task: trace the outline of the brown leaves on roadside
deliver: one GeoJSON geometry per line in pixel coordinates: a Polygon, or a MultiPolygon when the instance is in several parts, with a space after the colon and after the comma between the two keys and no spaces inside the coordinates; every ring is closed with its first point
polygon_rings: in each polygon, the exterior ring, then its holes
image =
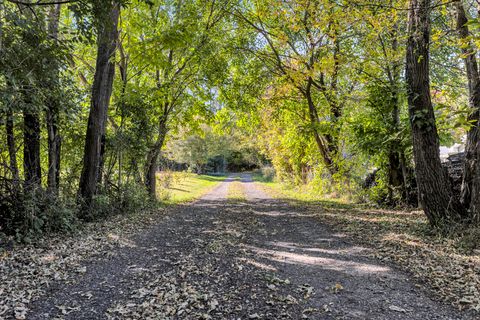
{"type": "Polygon", "coordinates": [[[433,293],[450,302],[459,309],[472,309],[480,312],[480,255],[474,252],[471,256],[459,250],[455,239],[438,236],[428,231],[427,222],[422,212],[407,212],[391,210],[328,209],[319,211],[317,207],[317,216],[322,222],[346,233],[360,243],[372,248],[371,255],[378,259],[396,263],[416,278],[426,282],[431,288],[433,293]]]}
{"type": "MultiPolygon", "coordinates": [[[[0,319],[26,319],[28,312],[28,304],[43,295],[50,285],[55,281],[76,282],[88,269],[81,265],[84,260],[91,257],[103,258],[112,255],[115,248],[122,247],[128,243],[125,237],[135,233],[143,227],[156,221],[151,213],[146,212],[132,216],[117,216],[103,222],[87,224],[81,233],[69,236],[59,236],[38,240],[35,245],[25,245],[19,246],[8,252],[0,252],[0,319]]],[[[65,308],[65,312],[69,312],[69,309],[65,308]]]]}

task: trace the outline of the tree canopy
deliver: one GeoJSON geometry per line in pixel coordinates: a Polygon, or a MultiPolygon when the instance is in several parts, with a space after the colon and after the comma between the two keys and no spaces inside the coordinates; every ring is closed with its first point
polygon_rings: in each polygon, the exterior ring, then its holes
{"type": "Polygon", "coordinates": [[[477,224],[480,218],[480,140],[479,131],[480,84],[477,60],[480,22],[474,1],[412,0],[349,1],[333,0],[152,0],[8,1],[0,3],[0,210],[0,231],[22,237],[47,231],[68,229],[77,219],[89,220],[126,207],[133,196],[155,201],[157,193],[157,172],[162,161],[173,161],[196,172],[251,169],[272,166],[278,180],[295,185],[313,185],[321,195],[348,195],[351,199],[389,206],[421,206],[433,227],[441,227],[450,223],[477,224]],[[461,177],[456,180],[450,175],[440,148],[463,144],[461,177]]]}

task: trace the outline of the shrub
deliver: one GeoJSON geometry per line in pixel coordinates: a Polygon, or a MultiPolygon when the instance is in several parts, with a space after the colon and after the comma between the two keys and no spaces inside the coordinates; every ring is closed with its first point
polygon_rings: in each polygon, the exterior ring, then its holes
{"type": "Polygon", "coordinates": [[[269,182],[273,181],[276,175],[276,172],[273,166],[265,166],[261,168],[261,171],[262,177],[265,182],[269,182]]]}
{"type": "Polygon", "coordinates": [[[76,205],[70,202],[63,200],[56,196],[48,193],[42,189],[39,188],[27,193],[16,192],[5,195],[0,199],[0,207],[2,210],[1,220],[2,224],[0,231],[10,236],[14,236],[18,242],[31,242],[34,238],[47,233],[73,231],[76,227],[78,221],[76,215],[76,205]]]}
{"type": "Polygon", "coordinates": [[[170,171],[164,171],[157,175],[157,181],[158,181],[161,188],[166,189],[170,187],[174,181],[174,174],[170,171]]]}
{"type": "Polygon", "coordinates": [[[125,184],[121,189],[121,208],[122,214],[129,214],[155,207],[155,202],[151,198],[148,193],[146,189],[137,185],[133,184],[125,184]]]}

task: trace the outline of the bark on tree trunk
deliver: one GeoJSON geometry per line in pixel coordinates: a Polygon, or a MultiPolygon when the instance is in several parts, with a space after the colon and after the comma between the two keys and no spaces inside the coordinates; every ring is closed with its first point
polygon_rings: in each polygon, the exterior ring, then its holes
{"type": "Polygon", "coordinates": [[[480,78],[476,56],[476,52],[471,43],[468,39],[469,37],[468,21],[465,10],[461,1],[456,2],[457,16],[457,29],[461,40],[465,42],[462,47],[468,80],[470,100],[470,104],[472,111],[468,119],[473,125],[467,133],[467,139],[465,149],[465,158],[460,199],[465,208],[469,208],[469,213],[472,219],[479,219],[480,215],[480,184],[478,181],[480,178],[480,172],[479,168],[480,162],[480,130],[479,126],[480,104],[480,78]]]}
{"type": "Polygon", "coordinates": [[[471,186],[471,198],[469,208],[469,214],[468,218],[469,222],[473,222],[476,223],[480,222],[480,178],[479,180],[480,174],[480,161],[478,161],[480,154],[480,141],[477,136],[475,147],[477,150],[477,160],[474,167],[475,173],[475,179],[473,179],[471,186]]]}
{"type": "Polygon", "coordinates": [[[101,140],[100,154],[99,156],[100,162],[98,166],[97,179],[97,186],[101,185],[103,181],[104,177],[103,177],[105,162],[106,143],[106,139],[105,130],[104,128],[104,132],[101,137],[100,142],[101,140]]]}
{"type": "Polygon", "coordinates": [[[430,0],[411,0],[408,19],[408,34],[406,60],[406,77],[408,93],[409,116],[412,129],[413,149],[415,164],[415,170],[418,188],[419,201],[432,226],[439,226],[447,221],[458,220],[462,214],[461,206],[455,200],[452,195],[447,177],[442,167],[439,154],[439,141],[430,94],[429,73],[430,6],[430,0]]]}
{"type": "Polygon", "coordinates": [[[160,121],[159,126],[159,130],[156,142],[154,144],[150,149],[148,153],[146,162],[145,171],[145,185],[150,196],[154,199],[156,198],[156,175],[158,158],[162,147],[164,143],[167,132],[167,117],[165,114],[160,121]]]}
{"type": "Polygon", "coordinates": [[[3,17],[4,5],[2,0],[0,3],[0,51],[4,50],[3,49],[3,17]]]}
{"type": "MultiPolygon", "coordinates": [[[[122,42],[120,42],[119,45],[120,60],[119,65],[119,71],[122,82],[121,92],[120,99],[120,124],[118,130],[119,135],[122,136],[123,134],[124,117],[125,103],[125,95],[128,82],[127,72],[128,70],[128,57],[125,53],[122,42]]],[[[123,166],[123,161],[122,146],[118,150],[118,186],[120,187],[122,184],[122,180],[123,176],[122,172],[123,166]]],[[[120,193],[120,197],[122,197],[122,193],[120,193]]]]}
{"type": "Polygon", "coordinates": [[[313,131],[315,141],[322,157],[323,161],[332,176],[338,172],[338,168],[333,158],[335,154],[335,150],[332,150],[333,144],[332,139],[328,139],[320,134],[319,133],[316,127],[319,123],[319,119],[316,107],[313,100],[311,93],[311,85],[312,87],[311,79],[309,79],[306,89],[303,92],[308,104],[309,114],[310,121],[312,126],[314,126],[313,131]]]}
{"type": "MultiPolygon", "coordinates": [[[[395,150],[391,150],[388,157],[389,163],[388,167],[389,187],[389,193],[388,198],[389,196],[388,202],[395,205],[395,189],[402,188],[403,186],[403,182],[402,171],[400,167],[400,160],[399,153],[395,150]]],[[[400,194],[403,194],[403,190],[400,190],[400,194]]]]}
{"type": "MultiPolygon", "coordinates": [[[[407,185],[407,170],[405,162],[405,153],[401,146],[401,142],[399,139],[395,139],[390,145],[389,160],[389,164],[388,168],[389,172],[389,200],[393,205],[395,201],[394,193],[395,189],[399,190],[400,201],[407,202],[408,198],[407,185]]],[[[392,103],[393,107],[391,115],[392,127],[391,135],[398,135],[400,124],[400,116],[399,118],[400,111],[398,97],[398,87],[395,82],[391,84],[392,103]]]]}
{"type": "Polygon", "coordinates": [[[102,139],[105,133],[105,128],[107,113],[111,95],[115,68],[113,59],[115,54],[118,33],[117,28],[120,8],[118,3],[114,2],[111,6],[108,19],[105,19],[100,27],[97,43],[98,47],[95,74],[92,89],[91,108],[88,121],[88,125],[86,134],[82,173],[80,179],[79,194],[84,202],[84,207],[86,210],[90,206],[92,198],[96,193],[99,176],[99,171],[102,161],[102,139]]]}
{"type": "Polygon", "coordinates": [[[6,126],[7,143],[9,155],[9,161],[10,169],[12,174],[13,190],[17,192],[19,181],[19,173],[16,155],[16,146],[14,134],[14,130],[13,115],[11,111],[7,111],[6,126]]]}
{"type": "Polygon", "coordinates": [[[60,158],[60,153],[61,139],[59,134],[58,121],[58,110],[57,106],[49,104],[46,117],[48,137],[48,165],[47,186],[47,190],[51,193],[55,194],[58,192],[59,180],[60,158]]]}
{"type": "MultiPolygon", "coordinates": [[[[58,193],[59,182],[61,138],[59,132],[59,101],[54,97],[47,102],[46,120],[48,137],[48,165],[47,186],[47,190],[54,195],[58,193]]],[[[61,4],[56,4],[50,9],[48,28],[49,36],[56,41],[58,37],[58,25],[60,16],[61,4]]],[[[50,85],[54,86],[58,85],[58,72],[50,85]]],[[[58,71],[57,63],[53,62],[51,67],[58,71]]]]}
{"type": "Polygon", "coordinates": [[[25,190],[31,190],[41,186],[41,175],[40,152],[40,122],[38,113],[24,111],[24,180],[25,178],[24,187],[25,190]]]}
{"type": "MultiPolygon", "coordinates": [[[[394,193],[395,189],[399,189],[400,200],[403,202],[407,202],[407,180],[405,162],[405,155],[400,139],[396,138],[390,143],[389,164],[388,168],[389,172],[389,200],[393,205],[396,202],[394,193]]],[[[392,110],[391,114],[392,136],[398,136],[400,128],[399,82],[400,76],[400,61],[394,61],[389,65],[387,67],[387,73],[389,80],[389,87],[391,98],[392,110]]],[[[398,27],[395,23],[390,33],[391,38],[391,49],[395,54],[398,50],[398,27]]],[[[385,49],[385,59],[391,58],[387,54],[385,49]]]]}

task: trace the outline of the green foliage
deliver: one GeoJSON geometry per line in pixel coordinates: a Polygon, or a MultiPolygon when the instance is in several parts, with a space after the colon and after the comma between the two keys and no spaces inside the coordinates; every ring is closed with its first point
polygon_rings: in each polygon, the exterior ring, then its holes
{"type": "Polygon", "coordinates": [[[276,176],[276,173],[274,167],[270,166],[264,166],[260,169],[260,173],[259,180],[263,182],[273,182],[276,176]]]}
{"type": "MultiPolygon", "coordinates": [[[[230,128],[229,132],[222,132],[207,125],[203,125],[197,130],[189,130],[177,135],[176,139],[169,142],[166,149],[167,157],[179,163],[184,163],[188,165],[190,172],[202,173],[207,172],[217,172],[250,170],[261,165],[264,159],[255,148],[249,145],[239,134],[239,129],[230,128]]],[[[220,124],[217,123],[214,127],[220,124]]]]}
{"type": "Polygon", "coordinates": [[[15,237],[16,241],[31,242],[41,235],[60,232],[70,232],[76,229],[77,225],[76,210],[76,205],[67,201],[63,201],[56,197],[50,195],[42,190],[38,189],[26,194],[17,194],[5,195],[0,199],[2,215],[0,218],[2,225],[0,232],[15,237]]]}
{"type": "Polygon", "coordinates": [[[136,185],[132,182],[127,184],[122,184],[119,188],[105,189],[95,196],[93,200],[92,205],[89,211],[89,215],[85,219],[91,221],[104,219],[113,215],[130,215],[135,213],[153,209],[155,208],[156,204],[149,196],[146,190],[140,186],[136,185]]]}
{"type": "MultiPolygon", "coordinates": [[[[392,204],[401,202],[414,187],[410,124],[408,119],[403,66],[405,54],[407,10],[396,10],[407,6],[404,0],[382,0],[373,5],[351,2],[291,0],[204,1],[198,0],[122,1],[117,50],[112,60],[115,65],[114,87],[106,122],[104,145],[99,192],[94,199],[90,219],[102,219],[113,214],[126,214],[151,207],[144,185],[150,155],[159,154],[179,163],[185,163],[195,172],[234,171],[261,168],[264,181],[277,180],[313,194],[392,204]],[[409,177],[395,181],[392,163],[401,161],[409,177]],[[363,190],[365,177],[377,171],[375,183],[363,190]]],[[[57,37],[49,29],[53,6],[19,6],[7,1],[0,6],[0,206],[5,213],[0,219],[2,231],[29,240],[38,234],[73,230],[77,224],[77,196],[90,103],[90,90],[95,73],[96,37],[114,2],[106,0],[80,0],[61,7],[57,37]],[[24,189],[23,140],[25,133],[23,119],[26,113],[35,113],[40,123],[41,186],[32,195],[24,189]],[[56,106],[60,141],[60,187],[54,192],[47,190],[48,154],[47,112],[52,105],[56,106]],[[17,174],[7,145],[6,120],[12,120],[17,174]]],[[[435,121],[442,145],[457,143],[472,124],[468,119],[472,112],[468,104],[467,85],[462,73],[461,50],[469,40],[478,47],[476,35],[459,42],[453,33],[451,11],[443,4],[433,9],[431,55],[432,100],[435,107],[435,121]]],[[[178,181],[165,174],[159,181],[160,197],[178,181]]],[[[410,121],[415,125],[434,127],[421,111],[410,121]]],[[[478,24],[474,18],[468,24],[476,32],[478,24]]]]}

